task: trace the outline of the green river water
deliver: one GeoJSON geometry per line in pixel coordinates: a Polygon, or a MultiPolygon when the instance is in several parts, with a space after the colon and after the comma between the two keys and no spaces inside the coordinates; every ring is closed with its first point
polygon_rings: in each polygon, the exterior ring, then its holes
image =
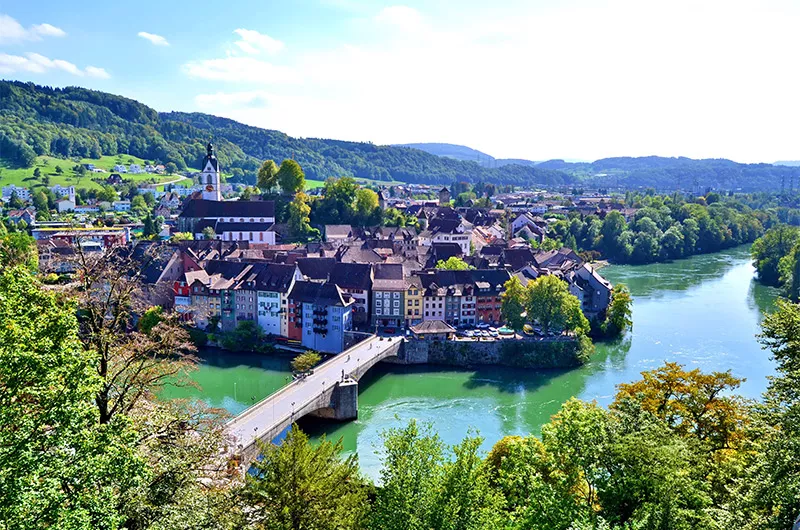
{"type": "MultiPolygon", "coordinates": [[[[566,399],[574,396],[607,404],[613,399],[616,384],[637,379],[641,371],[654,368],[669,360],[706,371],[731,369],[734,375],[747,378],[739,393],[756,399],[766,387],[766,378],[773,370],[769,354],[761,350],[755,339],[762,312],[770,310],[778,292],[754,282],[747,246],[670,263],[641,266],[607,266],[601,273],[613,283],[626,282],[634,296],[633,329],[622,341],[597,344],[597,351],[588,365],[568,371],[531,371],[493,367],[470,370],[426,366],[420,367],[375,366],[360,382],[359,420],[343,424],[327,424],[306,420],[300,425],[313,436],[342,437],[346,452],[357,451],[363,471],[375,477],[379,466],[378,451],[383,430],[403,425],[411,418],[431,423],[446,443],[456,444],[469,432],[476,431],[485,438],[485,450],[505,435],[537,433],[566,399]]],[[[170,389],[163,397],[198,397],[215,407],[223,407],[235,415],[286,383],[289,370],[288,359],[214,351],[201,352],[205,362],[193,375],[200,389],[170,389]]]]}

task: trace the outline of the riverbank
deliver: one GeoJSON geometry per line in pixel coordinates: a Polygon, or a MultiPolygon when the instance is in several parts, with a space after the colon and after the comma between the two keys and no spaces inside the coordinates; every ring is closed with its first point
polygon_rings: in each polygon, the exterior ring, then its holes
{"type": "Polygon", "coordinates": [[[560,337],[547,339],[535,338],[523,338],[486,341],[457,341],[453,340],[439,341],[411,340],[406,341],[398,358],[386,362],[411,365],[431,365],[461,367],[488,366],[502,366],[531,369],[574,368],[585,364],[594,350],[594,346],[588,338],[560,337]]]}

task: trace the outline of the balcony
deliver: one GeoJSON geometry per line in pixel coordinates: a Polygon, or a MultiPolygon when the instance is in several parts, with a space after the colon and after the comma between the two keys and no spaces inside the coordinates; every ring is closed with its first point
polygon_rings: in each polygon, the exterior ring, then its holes
{"type": "Polygon", "coordinates": [[[326,316],[329,314],[328,313],[327,309],[315,309],[313,312],[314,315],[322,316],[326,316]]]}
{"type": "Polygon", "coordinates": [[[325,319],[321,318],[315,318],[313,321],[314,324],[317,325],[324,327],[327,327],[328,321],[325,317],[325,319]]]}

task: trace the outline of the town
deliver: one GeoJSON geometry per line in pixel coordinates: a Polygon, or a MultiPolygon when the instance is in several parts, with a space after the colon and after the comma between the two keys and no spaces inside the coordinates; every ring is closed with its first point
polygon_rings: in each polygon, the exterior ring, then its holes
{"type": "MultiPolygon", "coordinates": [[[[565,282],[589,320],[604,316],[612,297],[612,285],[571,248],[543,248],[553,215],[546,219],[541,214],[561,214],[568,208],[545,192],[508,192],[483,201],[488,207],[476,207],[472,198],[452,200],[448,187],[377,187],[379,210],[394,209],[410,221],[404,226],[327,224],[321,227],[321,240],[287,243],[288,226],[276,222],[275,203],[253,193],[248,200],[223,197],[233,189],[225,183],[213,146],[209,143],[194,190],[179,186],[180,192],[149,189],[137,190],[154,198],[152,209],[145,212],[145,224],[158,217],[158,230],[148,226],[151,238],[136,239],[144,224],[113,217],[131,212],[131,200],[94,201],[78,207],[74,187],[53,186],[59,216],[43,221],[31,203],[7,212],[10,222],[27,224],[36,242],[42,274],[69,274],[75,249],[100,252],[117,245],[136,247],[141,255],[150,247],[156,256],[148,260],[144,276],[145,283],[171,286],[171,296],[159,295],[152,304],[177,311],[185,323],[211,334],[252,328],[267,341],[298,346],[325,353],[339,353],[366,334],[405,335],[410,339],[479,341],[544,336],[542,328],[528,325],[518,333],[506,326],[500,310],[506,284],[514,277],[524,286],[542,276],[554,276],[565,282]],[[435,194],[435,199],[412,199],[413,193],[435,194]]],[[[596,213],[612,208],[610,197],[586,197],[576,201],[575,211],[596,213]]],[[[7,203],[31,200],[30,190],[9,185],[2,190],[7,203]]],[[[633,212],[617,206],[627,216],[633,212]]]]}

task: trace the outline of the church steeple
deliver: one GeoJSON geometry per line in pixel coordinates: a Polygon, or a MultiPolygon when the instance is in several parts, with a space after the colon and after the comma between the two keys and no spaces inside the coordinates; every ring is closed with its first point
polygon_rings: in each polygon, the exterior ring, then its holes
{"type": "Polygon", "coordinates": [[[207,145],[207,153],[203,160],[201,170],[200,181],[203,188],[202,197],[205,200],[222,201],[221,190],[221,172],[218,161],[214,153],[213,145],[209,142],[207,145]]]}

